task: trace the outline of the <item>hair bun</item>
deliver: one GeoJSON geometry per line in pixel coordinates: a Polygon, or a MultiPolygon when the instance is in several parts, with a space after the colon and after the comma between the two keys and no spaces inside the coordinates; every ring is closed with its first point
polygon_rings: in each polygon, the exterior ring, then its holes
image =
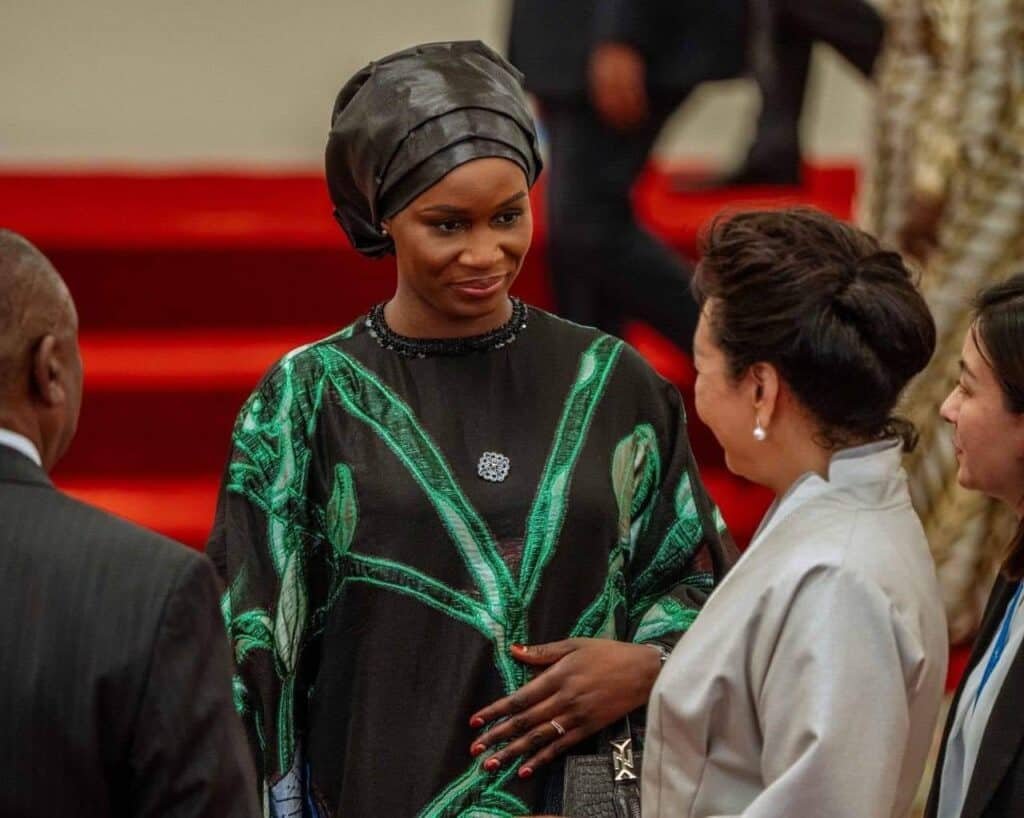
{"type": "Polygon", "coordinates": [[[926,304],[899,254],[881,249],[875,238],[816,210],[797,209],[786,211],[752,211],[717,220],[705,235],[704,254],[696,275],[696,290],[701,297],[717,299],[711,329],[736,377],[758,361],[774,364],[797,399],[818,420],[823,437],[833,445],[897,434],[909,445],[914,441],[909,426],[892,422],[892,411],[906,382],[927,364],[935,345],[935,326],[926,304]]]}

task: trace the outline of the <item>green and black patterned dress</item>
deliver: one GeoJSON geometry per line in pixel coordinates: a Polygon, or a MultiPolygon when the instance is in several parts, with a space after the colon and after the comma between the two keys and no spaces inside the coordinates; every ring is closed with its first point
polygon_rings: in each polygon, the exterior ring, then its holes
{"type": "Polygon", "coordinates": [[[209,552],[229,588],[222,603],[238,666],[235,700],[247,726],[269,814],[367,818],[521,816],[540,809],[546,774],[520,782],[513,766],[491,775],[470,754],[472,713],[527,682],[528,672],[508,655],[512,643],[541,643],[577,636],[672,644],[687,627],[731,560],[731,544],[697,476],[678,393],[621,341],[528,307],[522,322],[482,351],[409,357],[384,346],[365,321],[289,354],[269,372],[239,413],[209,552]]]}

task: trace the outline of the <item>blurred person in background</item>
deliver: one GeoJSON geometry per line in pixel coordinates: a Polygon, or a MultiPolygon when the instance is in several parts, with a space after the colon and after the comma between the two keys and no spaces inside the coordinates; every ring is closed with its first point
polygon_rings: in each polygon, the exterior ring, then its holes
{"type": "Polygon", "coordinates": [[[714,186],[723,187],[745,185],[798,185],[801,181],[802,153],[800,139],[800,126],[808,84],[813,46],[817,41],[829,45],[867,80],[871,80],[875,63],[881,50],[885,25],[881,15],[874,5],[866,0],[749,0],[749,41],[750,69],[759,91],[760,107],[753,137],[741,165],[711,182],[714,186]]]}
{"type": "Polygon", "coordinates": [[[675,0],[558,0],[513,0],[509,59],[525,73],[527,89],[537,98],[550,147],[546,194],[550,269],[559,313],[573,321],[620,335],[625,319],[643,320],[689,353],[699,313],[688,287],[692,271],[688,263],[637,222],[631,199],[632,189],[666,120],[701,82],[736,77],[746,63],[745,0],[694,3],[675,0]]]}
{"type": "Polygon", "coordinates": [[[938,566],[954,643],[968,638],[976,631],[1003,546],[1013,531],[1013,521],[1003,505],[978,492],[965,492],[957,483],[957,465],[948,427],[933,412],[957,382],[961,343],[973,319],[969,294],[1018,270],[1024,257],[1024,0],[893,0],[888,13],[889,31],[878,73],[877,139],[873,177],[865,201],[867,222],[884,242],[914,257],[923,267],[922,289],[936,319],[938,338],[936,355],[926,374],[910,387],[907,413],[920,430],[920,444],[908,460],[912,496],[923,519],[938,566]]]}
{"type": "Polygon", "coordinates": [[[865,76],[869,76],[882,42],[883,22],[876,9],[864,0],[841,0],[824,5],[810,0],[721,0],[715,3],[662,0],[513,0],[509,48],[510,60],[525,72],[527,87],[537,99],[550,144],[547,196],[550,266],[559,313],[572,320],[619,334],[626,318],[643,320],[689,352],[698,314],[688,288],[690,265],[636,222],[630,192],[670,114],[703,82],[737,77],[752,67],[763,97],[755,135],[740,168],[698,185],[798,184],[801,164],[799,129],[813,42],[828,42],[865,76]]]}

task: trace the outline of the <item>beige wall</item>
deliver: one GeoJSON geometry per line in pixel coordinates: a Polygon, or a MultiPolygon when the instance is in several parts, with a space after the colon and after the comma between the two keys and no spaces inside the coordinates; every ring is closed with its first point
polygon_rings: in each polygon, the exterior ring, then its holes
{"type": "MultiPolygon", "coordinates": [[[[370,59],[415,41],[479,37],[502,49],[508,0],[334,0],[299,0],[291,5],[269,0],[0,0],[0,164],[98,163],[167,166],[240,165],[319,166],[332,98],[345,78],[370,59]]],[[[658,150],[670,156],[724,158],[739,150],[756,106],[756,95],[745,81],[707,86],[671,124],[658,150]]],[[[830,54],[816,63],[813,100],[804,123],[809,153],[820,156],[857,156],[864,149],[868,126],[868,95],[861,83],[830,54]]]]}

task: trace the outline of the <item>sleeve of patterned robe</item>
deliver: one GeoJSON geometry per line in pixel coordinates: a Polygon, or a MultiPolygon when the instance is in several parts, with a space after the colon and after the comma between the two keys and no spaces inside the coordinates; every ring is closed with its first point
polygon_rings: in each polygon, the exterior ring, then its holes
{"type": "Polygon", "coordinates": [[[234,681],[235,705],[244,721],[261,785],[270,800],[287,800],[302,792],[302,704],[318,616],[313,578],[324,575],[315,561],[322,559],[322,508],[311,492],[313,407],[321,387],[308,359],[285,359],[268,375],[242,408],[233,431],[231,450],[222,485],[214,527],[207,550],[227,588],[222,600],[222,611],[232,645],[237,671],[234,681]]]}
{"type": "Polygon", "coordinates": [[[662,439],[652,426],[639,425],[632,436],[621,442],[614,455],[613,478],[620,500],[620,536],[629,541],[628,578],[628,633],[632,642],[655,642],[670,650],[693,621],[709,594],[735,560],[735,547],[721,517],[702,484],[688,439],[685,415],[678,391],[670,384],[659,381],[660,393],[653,398],[663,413],[659,423],[662,439]],[[626,499],[618,486],[626,482],[627,473],[635,490],[626,499]]]}

